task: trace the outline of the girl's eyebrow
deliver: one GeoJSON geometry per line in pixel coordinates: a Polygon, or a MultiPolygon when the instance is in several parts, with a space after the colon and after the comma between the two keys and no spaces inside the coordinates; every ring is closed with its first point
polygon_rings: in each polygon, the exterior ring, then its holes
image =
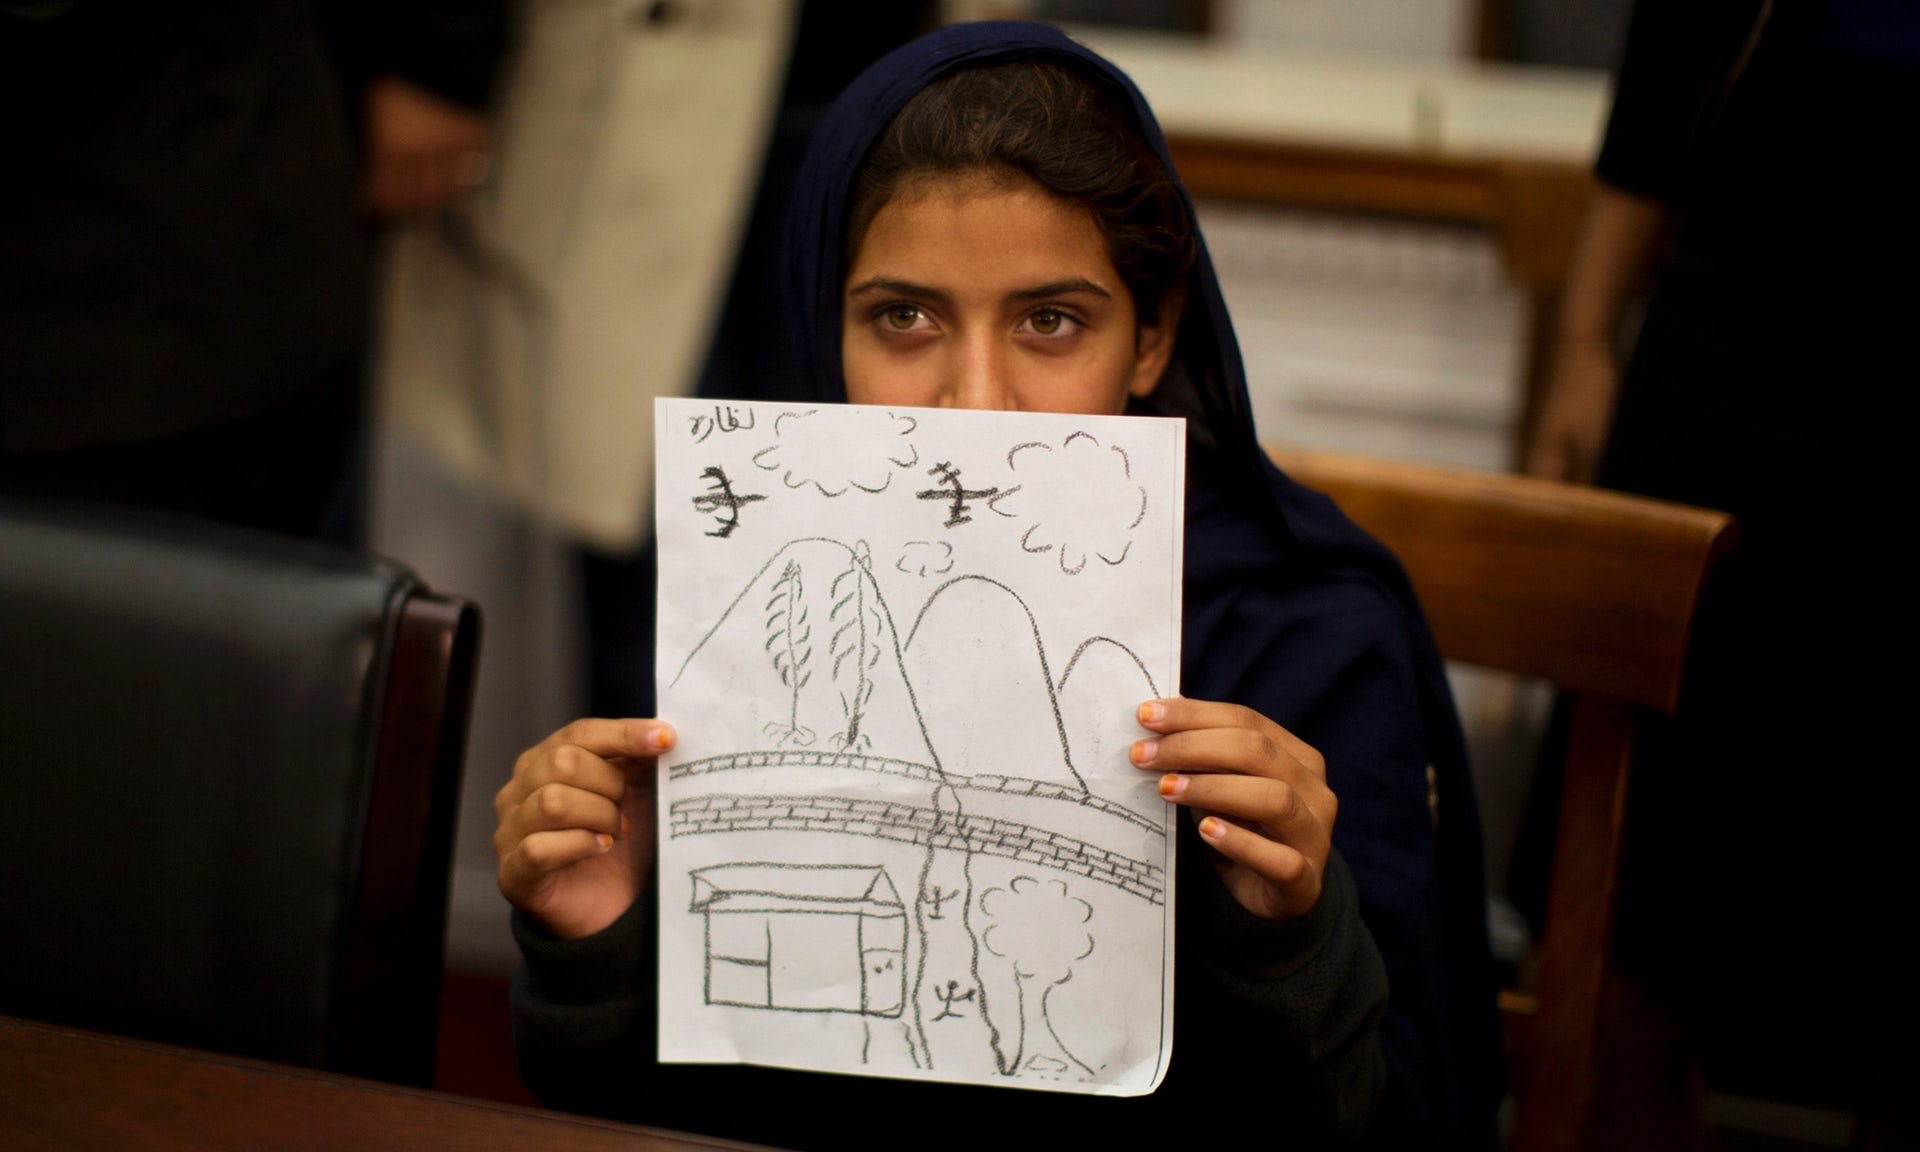
{"type": "Polygon", "coordinates": [[[1013,294],[1016,299],[1029,300],[1055,296],[1075,294],[1090,294],[1105,298],[1111,298],[1111,292],[1097,283],[1082,277],[1075,277],[1067,279],[1039,285],[1017,291],[1013,294]]]}
{"type": "Polygon", "coordinates": [[[950,297],[944,291],[908,281],[883,277],[874,277],[848,288],[847,293],[850,297],[874,293],[883,293],[918,299],[926,299],[941,303],[949,303],[950,297]]]}
{"type": "MultiPolygon", "coordinates": [[[[908,281],[883,277],[875,277],[849,287],[848,295],[857,296],[879,292],[946,303],[950,296],[942,290],[908,281]]],[[[1074,277],[1017,290],[1011,294],[1017,300],[1032,300],[1071,294],[1090,294],[1110,299],[1112,294],[1108,289],[1083,277],[1074,277]]]]}

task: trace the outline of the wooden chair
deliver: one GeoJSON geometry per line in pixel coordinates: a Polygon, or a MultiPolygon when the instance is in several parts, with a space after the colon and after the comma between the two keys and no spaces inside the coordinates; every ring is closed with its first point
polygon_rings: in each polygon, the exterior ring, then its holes
{"type": "Polygon", "coordinates": [[[1721,512],[1507,474],[1313,450],[1273,449],[1276,462],[1294,478],[1331,496],[1346,513],[1396,552],[1409,572],[1445,658],[1549,682],[1571,708],[1544,921],[1519,985],[1500,994],[1515,1112],[1510,1147],[1518,1151],[1685,1147],[1682,1085],[1653,1082],[1671,1072],[1672,1053],[1661,1051],[1671,1019],[1611,963],[1626,804],[1640,722],[1676,707],[1695,608],[1709,571],[1734,543],[1735,521],[1721,512]]]}
{"type": "Polygon", "coordinates": [[[403,566],[367,554],[164,516],[0,499],[0,762],[7,791],[0,822],[0,1012],[426,1087],[432,1083],[451,861],[480,622],[475,604],[431,590],[403,566]]]}

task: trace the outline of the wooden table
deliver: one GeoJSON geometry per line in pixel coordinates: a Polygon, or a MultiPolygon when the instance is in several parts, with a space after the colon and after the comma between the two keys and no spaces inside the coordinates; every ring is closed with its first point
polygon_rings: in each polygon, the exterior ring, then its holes
{"type": "Polygon", "coordinates": [[[297,1152],[423,1152],[435,1149],[511,1152],[745,1152],[752,1146],[396,1086],[314,1071],[0,1017],[0,1147],[12,1152],[253,1152],[267,1148],[297,1152]]]}
{"type": "Polygon", "coordinates": [[[1306,53],[1266,44],[1240,44],[1197,37],[1084,26],[1072,32],[1128,73],[1151,103],[1183,180],[1198,198],[1460,223],[1485,229],[1496,239],[1507,274],[1530,296],[1532,326],[1525,355],[1521,429],[1527,428],[1544,364],[1544,351],[1593,181],[1592,168],[1610,103],[1611,81],[1603,71],[1475,61],[1422,61],[1306,53]]]}

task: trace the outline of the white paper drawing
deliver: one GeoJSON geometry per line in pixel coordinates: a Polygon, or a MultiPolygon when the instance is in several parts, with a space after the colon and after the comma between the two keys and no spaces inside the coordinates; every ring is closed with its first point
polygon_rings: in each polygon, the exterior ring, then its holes
{"type": "Polygon", "coordinates": [[[746,1062],[835,1072],[1116,1095],[1142,1095],[1158,1085],[1171,1049],[1173,811],[1128,757],[1139,702],[1178,691],[1184,432],[1179,420],[666,399],[656,410],[660,715],[677,726],[680,743],[659,763],[660,1059],[675,1062],[746,1062]]]}

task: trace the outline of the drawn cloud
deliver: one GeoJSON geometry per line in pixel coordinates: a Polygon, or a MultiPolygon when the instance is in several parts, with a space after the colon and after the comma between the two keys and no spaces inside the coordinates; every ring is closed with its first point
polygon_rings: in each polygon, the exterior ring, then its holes
{"type": "Polygon", "coordinates": [[[915,466],[920,458],[911,440],[917,421],[880,409],[854,409],[852,417],[833,424],[811,419],[818,410],[801,410],[781,412],[773,422],[775,443],[754,453],[753,463],[763,470],[781,472],[783,484],[789,488],[814,487],[825,496],[836,497],[856,488],[871,493],[887,489],[894,471],[915,466]]]}
{"type": "Polygon", "coordinates": [[[1069,434],[1058,447],[1037,441],[1015,445],[1007,454],[1008,466],[1021,478],[1021,483],[988,502],[993,511],[1009,518],[1034,520],[1021,536],[1021,545],[1028,553],[1054,555],[1062,572],[1076,576],[1093,556],[1109,566],[1123,562],[1130,548],[1131,532],[1144,520],[1147,496],[1143,486],[1131,480],[1128,456],[1119,446],[1104,446],[1088,432],[1069,434]],[[1071,507],[1080,510],[1072,521],[1042,519],[1026,510],[1071,507]]]}
{"type": "Polygon", "coordinates": [[[894,565],[899,572],[922,577],[947,574],[954,568],[953,549],[950,544],[938,541],[910,541],[904,545],[901,555],[894,565]]]}

